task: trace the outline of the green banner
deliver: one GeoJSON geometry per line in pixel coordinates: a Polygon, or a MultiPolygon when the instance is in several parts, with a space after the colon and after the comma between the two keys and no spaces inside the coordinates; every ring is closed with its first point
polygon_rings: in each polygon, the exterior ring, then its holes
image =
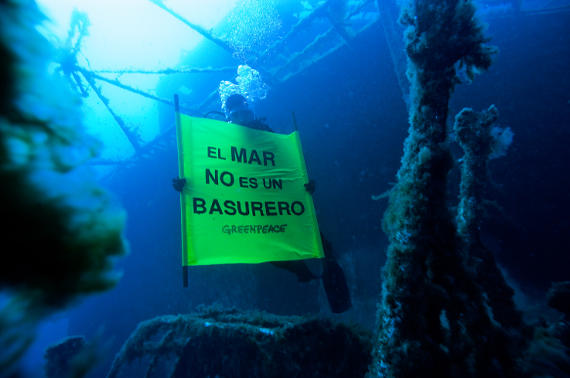
{"type": "Polygon", "coordinates": [[[183,266],[238,263],[258,263],[272,261],[295,260],[324,257],[312,198],[303,185],[309,181],[297,131],[287,135],[252,129],[229,123],[178,114],[177,131],[179,163],[179,175],[188,180],[181,195],[183,266]]]}

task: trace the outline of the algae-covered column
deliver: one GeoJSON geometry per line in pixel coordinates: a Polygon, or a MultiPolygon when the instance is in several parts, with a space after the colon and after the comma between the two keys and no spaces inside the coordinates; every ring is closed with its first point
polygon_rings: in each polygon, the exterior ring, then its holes
{"type": "Polygon", "coordinates": [[[498,110],[494,105],[487,110],[479,113],[465,107],[455,118],[454,129],[457,140],[464,152],[461,170],[460,203],[459,201],[457,219],[458,233],[462,236],[466,249],[472,249],[474,244],[478,243],[483,197],[487,176],[487,163],[491,154],[492,138],[490,131],[492,125],[498,118],[498,110]]]}
{"type": "Polygon", "coordinates": [[[495,106],[491,105],[488,109],[481,112],[476,112],[469,108],[464,108],[456,115],[453,127],[457,141],[464,151],[461,163],[461,175],[460,192],[456,218],[458,235],[460,243],[458,247],[461,254],[472,261],[471,265],[472,271],[485,296],[485,302],[492,314],[495,321],[511,334],[511,339],[516,340],[523,333],[524,326],[522,320],[521,314],[516,310],[513,299],[514,292],[508,285],[496,264],[493,254],[483,244],[480,239],[480,229],[483,216],[484,196],[488,180],[488,164],[491,159],[504,155],[511,141],[512,134],[509,128],[501,129],[492,125],[497,121],[499,112],[495,106]]]}
{"type": "Polygon", "coordinates": [[[390,240],[384,274],[382,301],[378,316],[378,330],[371,373],[378,376],[400,377],[449,376],[493,376],[502,372],[508,375],[512,362],[507,348],[503,349],[507,339],[489,317],[483,293],[466,263],[466,259],[459,249],[454,221],[446,202],[447,175],[452,162],[446,141],[447,132],[448,102],[457,80],[456,70],[463,69],[471,78],[477,71],[489,68],[494,50],[487,46],[481,27],[473,16],[475,12],[471,1],[447,0],[414,0],[404,7],[401,20],[407,28],[405,32],[406,51],[408,56],[408,76],[411,82],[410,94],[409,135],[405,142],[401,168],[396,176],[398,180],[390,195],[389,205],[384,217],[384,229],[390,240]]]}

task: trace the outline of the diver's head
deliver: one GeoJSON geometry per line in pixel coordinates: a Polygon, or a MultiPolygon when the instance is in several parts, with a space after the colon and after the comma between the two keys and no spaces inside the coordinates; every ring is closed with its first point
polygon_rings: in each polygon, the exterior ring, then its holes
{"type": "Polygon", "coordinates": [[[244,125],[254,120],[254,115],[252,111],[248,106],[247,101],[245,97],[239,94],[233,94],[226,99],[225,106],[229,122],[237,124],[244,125]]]}

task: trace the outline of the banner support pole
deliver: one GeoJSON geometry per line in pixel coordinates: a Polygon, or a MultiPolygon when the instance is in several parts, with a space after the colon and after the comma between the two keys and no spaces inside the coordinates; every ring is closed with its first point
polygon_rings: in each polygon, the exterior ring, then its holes
{"type": "MultiPolygon", "coordinates": [[[[182,147],[181,134],[180,107],[179,102],[179,98],[176,93],[174,96],[174,105],[176,117],[176,131],[178,154],[179,178],[182,178],[184,171],[184,160],[181,156],[182,147]]],[[[188,287],[189,277],[189,270],[185,260],[185,255],[187,246],[187,242],[182,235],[182,269],[183,287],[186,288],[188,287]]],[[[186,206],[183,192],[180,193],[181,211],[181,218],[183,230],[187,229],[186,228],[186,206]]]]}
{"type": "Polygon", "coordinates": [[[295,112],[291,112],[292,116],[292,119],[295,132],[296,131],[298,131],[298,126],[296,118],[295,112]]]}
{"type": "MultiPolygon", "coordinates": [[[[296,133],[296,138],[298,146],[300,157],[302,164],[305,168],[305,171],[307,179],[307,185],[310,181],[308,173],[308,168],[305,160],[301,142],[295,112],[293,111],[291,112],[293,125],[296,133]]],[[[312,211],[315,215],[314,221],[317,227],[317,233],[315,242],[320,246],[321,250],[324,251],[322,243],[322,234],[319,229],[318,222],[316,218],[316,211],[312,211]]]]}

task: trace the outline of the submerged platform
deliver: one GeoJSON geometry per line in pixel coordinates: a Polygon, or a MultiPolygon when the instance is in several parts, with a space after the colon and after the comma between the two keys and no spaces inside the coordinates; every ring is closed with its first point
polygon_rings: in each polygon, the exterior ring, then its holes
{"type": "Polygon", "coordinates": [[[206,309],[196,314],[162,316],[140,323],[117,355],[109,373],[109,378],[138,376],[153,377],[362,377],[366,374],[371,360],[371,336],[364,331],[325,319],[307,318],[295,316],[280,316],[257,312],[241,312],[237,310],[206,309]]]}

